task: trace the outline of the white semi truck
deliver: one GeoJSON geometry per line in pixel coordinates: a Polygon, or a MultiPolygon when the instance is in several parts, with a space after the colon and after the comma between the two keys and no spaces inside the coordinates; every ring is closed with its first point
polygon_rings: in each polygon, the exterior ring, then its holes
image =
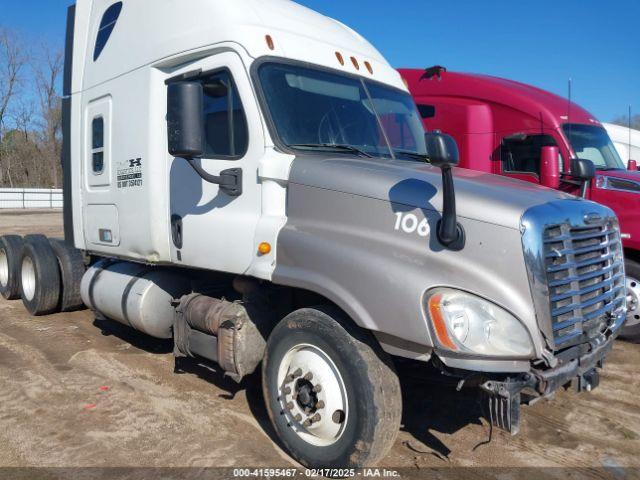
{"type": "MultiPolygon", "coordinates": [[[[173,338],[176,358],[195,356],[217,362],[222,370],[239,380],[262,365],[265,404],[277,434],[296,460],[311,467],[352,467],[370,465],[381,459],[392,445],[401,422],[401,390],[393,362],[400,357],[431,364],[451,378],[482,393],[491,423],[515,434],[519,427],[519,408],[571,384],[581,392],[598,386],[598,372],[625,318],[624,269],[617,218],[608,208],[547,189],[477,172],[455,169],[458,151],[450,136],[424,132],[415,106],[399,75],[364,38],[340,23],[287,0],[136,0],[80,0],[69,10],[64,108],[65,243],[38,236],[0,238],[0,290],[6,298],[20,298],[34,316],[87,305],[97,317],[112,319],[158,338],[173,338]]],[[[587,165],[580,169],[586,182],[592,174],[587,165]]]]}

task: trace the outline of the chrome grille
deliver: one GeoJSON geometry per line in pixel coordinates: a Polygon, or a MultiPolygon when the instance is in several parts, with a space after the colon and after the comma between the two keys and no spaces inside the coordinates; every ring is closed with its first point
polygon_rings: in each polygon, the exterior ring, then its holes
{"type": "Polygon", "coordinates": [[[576,227],[568,224],[560,224],[547,227],[544,233],[544,253],[547,282],[549,293],[553,336],[557,348],[573,345],[597,336],[610,325],[613,313],[625,306],[625,285],[622,246],[616,221],[608,218],[599,225],[585,225],[576,227]]]}

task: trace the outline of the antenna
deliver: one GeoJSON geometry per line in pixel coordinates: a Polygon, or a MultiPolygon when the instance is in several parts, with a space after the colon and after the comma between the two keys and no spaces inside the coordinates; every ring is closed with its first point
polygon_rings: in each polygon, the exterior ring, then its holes
{"type": "Polygon", "coordinates": [[[570,121],[571,110],[572,94],[572,81],[571,77],[569,77],[568,82],[568,105],[567,116],[569,123],[570,121]]]}
{"type": "Polygon", "coordinates": [[[571,115],[572,92],[572,79],[573,78],[569,77],[568,82],[568,103],[567,112],[568,134],[570,144],[572,142],[571,137],[572,132],[571,115]]]}
{"type": "Polygon", "coordinates": [[[628,148],[629,160],[631,160],[631,154],[632,134],[632,107],[630,103],[628,110],[628,125],[629,141],[628,148]]]}

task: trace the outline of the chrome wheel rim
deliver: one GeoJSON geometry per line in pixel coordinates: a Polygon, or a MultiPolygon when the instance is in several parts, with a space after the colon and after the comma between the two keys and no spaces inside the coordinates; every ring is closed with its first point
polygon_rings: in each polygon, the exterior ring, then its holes
{"type": "Polygon", "coordinates": [[[22,264],[21,275],[22,288],[22,292],[26,300],[31,300],[35,297],[36,281],[35,268],[32,259],[29,257],[24,257],[22,264]]]}
{"type": "Polygon", "coordinates": [[[2,287],[6,287],[8,283],[9,279],[9,268],[8,257],[6,252],[4,248],[0,250],[0,284],[2,287]]]}
{"type": "Polygon", "coordinates": [[[626,326],[634,326],[640,324],[640,281],[632,277],[627,276],[626,279],[627,313],[626,326]]]}
{"type": "Polygon", "coordinates": [[[283,357],[278,372],[278,401],[281,409],[280,414],[285,417],[288,426],[304,441],[315,446],[324,447],[331,445],[338,441],[343,434],[348,421],[348,401],[345,385],[339,370],[329,356],[321,349],[314,345],[302,344],[294,347],[283,357]]]}

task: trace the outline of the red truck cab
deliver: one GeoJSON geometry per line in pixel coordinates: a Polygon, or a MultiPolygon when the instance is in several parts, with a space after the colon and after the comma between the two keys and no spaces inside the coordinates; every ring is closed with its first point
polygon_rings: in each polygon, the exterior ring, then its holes
{"type": "Polygon", "coordinates": [[[459,146],[461,167],[502,175],[584,196],[613,209],[619,218],[625,248],[629,313],[624,333],[628,337],[640,338],[640,175],[633,160],[627,168],[600,122],[586,110],[562,97],[532,86],[505,79],[482,75],[450,72],[441,67],[433,67],[426,70],[404,69],[399,70],[418,106],[426,130],[440,130],[454,137],[459,146]],[[572,158],[592,160],[597,174],[584,191],[571,175],[572,158]]]}

